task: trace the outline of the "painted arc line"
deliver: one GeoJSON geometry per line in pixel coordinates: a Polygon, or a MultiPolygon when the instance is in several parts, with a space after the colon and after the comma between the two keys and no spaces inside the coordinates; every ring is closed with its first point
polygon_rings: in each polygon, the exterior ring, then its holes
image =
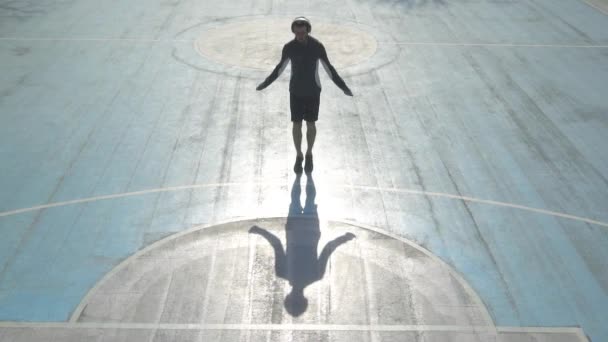
{"type": "MultiPolygon", "coordinates": [[[[418,45],[441,46],[454,46],[458,47],[465,46],[470,46],[489,47],[493,46],[502,47],[528,47],[541,48],[545,47],[550,48],[594,48],[601,49],[608,48],[608,45],[598,45],[562,44],[529,44],[507,43],[461,43],[439,42],[397,42],[379,41],[378,44],[393,45],[418,45]]],[[[47,38],[25,37],[0,37],[0,41],[61,41],[106,42],[116,41],[135,42],[145,42],[186,43],[193,43],[197,40],[163,39],[133,38],[47,38]]]]}
{"type": "Polygon", "coordinates": [[[542,209],[505,202],[481,199],[471,197],[449,194],[445,193],[416,190],[397,188],[383,188],[360,186],[352,186],[346,185],[343,187],[351,187],[361,189],[377,190],[379,191],[403,193],[424,195],[434,197],[440,197],[461,200],[469,202],[485,204],[506,207],[528,211],[574,220],[585,222],[591,224],[608,227],[608,223],[594,220],[578,216],[563,213],[542,209]]]}
{"type": "MultiPolygon", "coordinates": [[[[391,188],[342,184],[333,184],[329,187],[339,188],[349,188],[357,190],[367,190],[383,192],[390,192],[453,199],[469,202],[505,207],[527,211],[583,222],[604,227],[608,227],[608,222],[604,222],[578,216],[537,208],[505,202],[495,201],[445,193],[399,188],[391,188]]],[[[287,183],[269,182],[248,182],[244,183],[214,183],[162,188],[100,196],[61,202],[53,203],[3,212],[0,212],[0,217],[15,215],[27,212],[57,207],[92,202],[96,201],[120,198],[136,196],[155,193],[216,187],[247,186],[255,185],[260,186],[283,186],[287,183]]]]}
{"type": "Polygon", "coordinates": [[[168,323],[108,323],[86,322],[65,323],[43,322],[39,323],[29,322],[0,322],[0,328],[34,328],[79,329],[136,329],[181,330],[248,330],[315,331],[425,331],[452,332],[516,332],[539,333],[577,333],[582,329],[577,327],[510,327],[478,326],[432,325],[350,325],[328,324],[190,324],[168,323]]]}
{"type": "MultiPolygon", "coordinates": [[[[73,312],[69,320],[70,323],[77,323],[87,305],[90,301],[91,296],[97,292],[108,280],[113,278],[116,274],[146,254],[176,240],[193,233],[206,229],[226,224],[256,220],[260,217],[250,217],[248,218],[231,219],[211,224],[201,225],[196,225],[190,228],[168,236],[149,245],[141,249],[125,259],[102,277],[87,293],[73,312]]],[[[342,220],[331,220],[333,221],[371,231],[391,238],[415,249],[437,263],[443,265],[454,278],[472,295],[472,299],[478,307],[484,308],[482,314],[486,322],[494,322],[485,304],[479,295],[459,272],[453,268],[435,254],[410,240],[373,226],[357,222],[342,220]]],[[[265,217],[265,219],[284,219],[284,217],[265,217]]],[[[310,219],[318,216],[305,214],[304,216],[310,219]]],[[[493,330],[496,325],[492,324],[493,330]]]]}

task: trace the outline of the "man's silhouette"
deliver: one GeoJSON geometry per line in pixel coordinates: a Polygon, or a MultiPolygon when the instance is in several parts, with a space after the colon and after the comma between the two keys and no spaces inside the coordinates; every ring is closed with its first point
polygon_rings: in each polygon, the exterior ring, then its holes
{"type": "Polygon", "coordinates": [[[319,60],[335,84],[348,96],[353,96],[351,91],[329,61],[325,48],[321,42],[309,35],[311,31],[311,25],[308,19],[304,17],[298,17],[292,22],[291,29],[295,36],[293,40],[284,45],[280,61],[269,76],[255,89],[259,91],[267,87],[280,75],[291,60],[291,75],[289,88],[290,96],[291,121],[293,122],[292,135],[297,154],[293,172],[302,173],[302,162],[304,158],[301,148],[302,132],[302,119],[307,122],[307,143],[306,160],[304,169],[307,173],[312,172],[313,168],[312,150],[316,135],[316,128],[315,123],[318,119],[321,87],[318,71],[319,60]]]}
{"type": "Polygon", "coordinates": [[[291,193],[291,202],[285,228],[287,248],[284,252],[282,242],[276,236],[266,230],[256,226],[251,227],[249,232],[257,234],[265,238],[273,247],[275,258],[275,271],[277,276],[289,281],[292,291],[286,296],[284,304],[289,314],[293,316],[298,316],[305,312],[309,302],[304,296],[304,289],[309,285],[323,278],[330,256],[336,248],[355,237],[352,233],[347,233],[329,242],[323,249],[319,256],[317,251],[319,239],[321,234],[315,201],[316,191],[313,180],[309,174],[306,186],[306,201],[303,209],[300,200],[301,189],[300,184],[300,175],[297,175],[291,193]]]}

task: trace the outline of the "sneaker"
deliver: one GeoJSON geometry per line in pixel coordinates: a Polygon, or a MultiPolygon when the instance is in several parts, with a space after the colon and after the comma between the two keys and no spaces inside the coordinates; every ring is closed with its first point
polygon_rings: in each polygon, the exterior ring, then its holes
{"type": "Polygon", "coordinates": [[[303,157],[298,156],[296,159],[294,166],[294,171],[297,175],[298,174],[302,173],[303,170],[302,165],[303,157]]]}
{"type": "Polygon", "coordinates": [[[304,168],[306,173],[309,173],[313,171],[313,159],[312,155],[306,155],[305,160],[305,164],[304,168]]]}

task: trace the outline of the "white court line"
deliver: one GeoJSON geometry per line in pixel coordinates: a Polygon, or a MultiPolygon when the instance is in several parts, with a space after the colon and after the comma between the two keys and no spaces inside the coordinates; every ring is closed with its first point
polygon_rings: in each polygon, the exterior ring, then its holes
{"type": "MultiPolygon", "coordinates": [[[[87,293],[82,299],[70,317],[69,323],[77,323],[88,304],[90,299],[109,279],[112,279],[119,272],[130,265],[144,255],[182,237],[204,229],[220,226],[226,224],[256,220],[260,219],[260,217],[241,217],[237,219],[231,219],[206,225],[198,225],[171,235],[163,239],[157,241],[139,250],[125,259],[102,277],[87,293]]],[[[485,322],[494,322],[482,299],[461,274],[440,258],[434,254],[413,242],[400,236],[396,235],[373,226],[351,221],[337,220],[332,220],[334,221],[364,229],[392,238],[405,244],[425,255],[436,263],[442,265],[452,275],[471,297],[478,308],[482,309],[482,314],[484,318],[485,322]]],[[[263,217],[263,219],[282,219],[285,217],[263,217]]],[[[315,215],[303,215],[309,218],[318,217],[315,215]]]]}
{"type": "Polygon", "coordinates": [[[45,329],[112,329],[117,330],[121,329],[138,330],[231,330],[286,331],[358,331],[367,332],[371,331],[378,332],[429,332],[484,333],[494,334],[507,333],[530,333],[553,334],[573,334],[582,342],[588,341],[581,328],[573,327],[504,327],[482,326],[453,326],[431,325],[338,325],[308,324],[179,324],[115,323],[96,323],[92,322],[72,323],[31,323],[9,322],[0,322],[0,328],[45,329]]]}
{"type": "MultiPolygon", "coordinates": [[[[485,204],[511,208],[543,214],[587,223],[604,227],[608,227],[608,223],[568,214],[542,209],[510,203],[476,198],[445,193],[398,188],[389,188],[369,186],[362,186],[342,184],[333,184],[328,187],[336,187],[349,188],[357,190],[368,190],[384,192],[392,192],[460,200],[468,202],[485,204]]],[[[202,188],[240,186],[284,186],[284,183],[261,182],[252,182],[250,183],[215,183],[152,189],[140,191],[100,196],[75,200],[53,203],[3,212],[0,213],[0,217],[10,216],[27,212],[69,205],[86,203],[103,200],[129,197],[155,193],[195,189],[202,188]]]]}
{"type": "Polygon", "coordinates": [[[190,324],[168,323],[113,323],[79,322],[70,323],[58,322],[0,322],[0,328],[75,329],[140,329],[163,330],[261,330],[284,331],[376,331],[399,332],[418,331],[441,332],[510,332],[541,333],[578,334],[582,328],[574,327],[510,327],[476,326],[434,325],[376,325],[322,324],[190,324]]]}
{"type": "MultiPolygon", "coordinates": [[[[200,188],[228,186],[234,186],[250,184],[263,184],[261,183],[209,183],[211,184],[206,184],[186,186],[182,186],[162,188],[116,194],[99,196],[75,200],[47,204],[33,207],[14,210],[0,213],[0,217],[18,214],[26,212],[56,207],[90,202],[102,200],[112,199],[135,196],[161,192],[167,192],[200,188]]],[[[275,184],[273,183],[262,183],[268,185],[275,184]]]]}
{"type": "Polygon", "coordinates": [[[88,42],[86,41],[101,42],[121,41],[130,42],[176,42],[191,43],[195,40],[187,40],[165,39],[158,39],[136,38],[46,38],[34,37],[30,38],[26,37],[0,37],[0,41],[81,41],[88,42]]]}
{"type": "MultiPolygon", "coordinates": [[[[351,186],[356,189],[365,189],[389,192],[393,192],[422,195],[434,197],[439,197],[462,200],[464,201],[499,206],[506,207],[528,211],[574,220],[585,222],[591,224],[608,227],[608,223],[589,219],[573,215],[547,210],[504,202],[481,199],[470,197],[444,193],[415,190],[396,188],[384,188],[360,186],[351,186]]],[[[347,184],[345,187],[349,187],[347,184]]]]}
{"type": "MultiPolygon", "coordinates": [[[[70,323],[77,323],[87,305],[90,301],[90,299],[108,280],[113,278],[117,273],[133,264],[137,260],[151,251],[155,250],[180,238],[198,231],[226,224],[256,220],[261,219],[258,217],[242,217],[236,220],[232,219],[213,223],[206,225],[197,225],[188,229],[171,235],[163,239],[157,241],[141,249],[128,257],[106,274],[88,291],[72,314],[69,320],[70,323]]],[[[350,221],[338,220],[333,221],[372,231],[378,234],[384,235],[401,242],[415,249],[435,262],[443,266],[451,275],[465,290],[470,296],[477,307],[483,309],[481,313],[485,322],[494,322],[482,299],[461,274],[437,256],[428,250],[407,239],[370,225],[350,221]]],[[[264,217],[264,219],[282,219],[285,217],[264,217]]],[[[309,216],[310,219],[317,216],[309,216]]]]}
{"type": "Polygon", "coordinates": [[[582,328],[578,327],[561,327],[557,328],[549,327],[496,327],[497,332],[502,333],[568,333],[575,334],[581,342],[590,342],[584,332],[582,328]]]}
{"type": "MultiPolygon", "coordinates": [[[[529,44],[507,43],[465,43],[459,42],[455,43],[447,42],[399,42],[381,41],[377,44],[396,45],[417,45],[440,46],[451,46],[460,47],[464,46],[483,47],[520,47],[543,48],[597,48],[599,49],[608,48],[608,45],[573,44],[529,44]]],[[[0,41],[64,41],[68,42],[72,41],[93,42],[140,42],[193,43],[197,40],[160,39],[132,38],[59,38],[15,37],[0,37],[0,41]]]]}
{"type": "Polygon", "coordinates": [[[441,46],[451,46],[460,47],[464,46],[487,47],[521,47],[544,48],[608,48],[608,45],[575,44],[528,44],[506,43],[461,43],[439,42],[377,42],[380,44],[408,45],[418,45],[441,46]]]}

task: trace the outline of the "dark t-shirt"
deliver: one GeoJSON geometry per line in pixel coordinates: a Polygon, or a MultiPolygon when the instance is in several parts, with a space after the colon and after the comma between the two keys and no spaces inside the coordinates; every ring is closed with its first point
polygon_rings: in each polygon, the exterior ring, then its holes
{"type": "Polygon", "coordinates": [[[262,84],[262,89],[266,87],[276,80],[285,68],[290,60],[291,62],[291,74],[289,91],[296,96],[309,96],[318,95],[321,91],[321,86],[318,71],[320,61],[335,84],[343,90],[347,90],[348,88],[343,80],[329,61],[323,44],[309,35],[306,44],[293,40],[284,45],[282,52],[281,60],[272,72],[262,84]]]}

